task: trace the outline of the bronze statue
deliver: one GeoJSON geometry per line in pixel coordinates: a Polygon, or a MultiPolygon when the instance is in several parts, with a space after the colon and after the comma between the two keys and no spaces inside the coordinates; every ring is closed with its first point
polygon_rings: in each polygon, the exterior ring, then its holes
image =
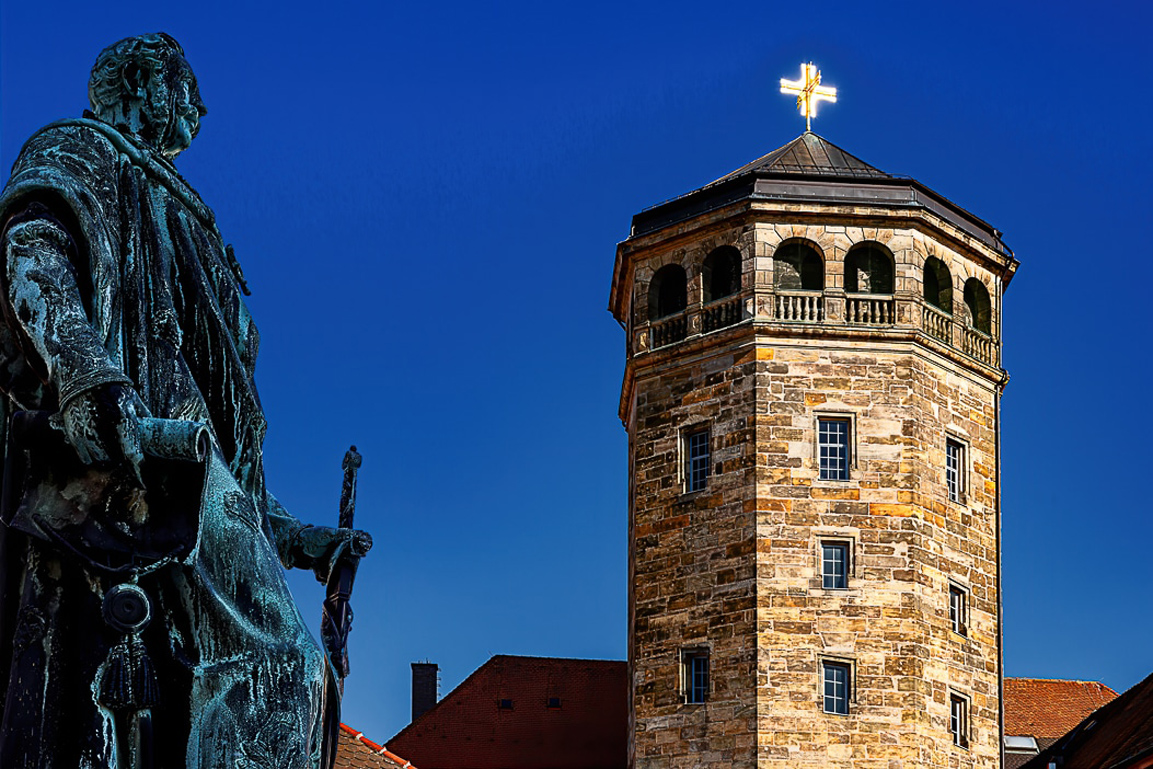
{"type": "Polygon", "coordinates": [[[0,766],[102,769],[145,767],[312,769],[331,765],[339,713],[338,675],[348,671],[342,648],[324,652],[310,635],[286,587],[282,567],[310,568],[322,582],[335,583],[371,548],[371,537],[355,529],[304,526],[266,491],[261,457],[266,422],[253,380],[259,337],[244,302],[248,288],[232,248],[221,238],[212,212],[171,163],[194,140],[206,110],[182,48],[167,34],[148,34],[120,41],[99,54],[89,82],[90,113],[46,126],[25,143],[0,199],[0,417],[5,459],[0,541],[0,766]]]}

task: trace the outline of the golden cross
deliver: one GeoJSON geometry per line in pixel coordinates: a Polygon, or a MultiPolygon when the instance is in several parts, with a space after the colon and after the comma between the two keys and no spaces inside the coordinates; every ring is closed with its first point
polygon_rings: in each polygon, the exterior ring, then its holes
{"type": "Polygon", "coordinates": [[[796,81],[791,81],[784,78],[780,79],[781,93],[797,95],[797,103],[800,114],[806,118],[806,130],[811,131],[811,118],[815,116],[817,103],[822,100],[836,103],[836,89],[832,87],[821,86],[821,77],[820,72],[815,65],[811,63],[802,64],[802,77],[796,81]]]}

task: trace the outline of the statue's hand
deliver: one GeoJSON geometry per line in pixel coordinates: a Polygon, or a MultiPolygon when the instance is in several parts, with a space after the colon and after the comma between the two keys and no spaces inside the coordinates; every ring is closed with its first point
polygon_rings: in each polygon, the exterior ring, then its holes
{"type": "Polygon", "coordinates": [[[373,544],[371,535],[366,531],[348,528],[328,529],[332,537],[329,547],[329,573],[336,569],[339,564],[350,559],[360,559],[368,553],[373,544]]]}
{"type": "Polygon", "coordinates": [[[67,438],[76,450],[81,460],[87,464],[109,463],[120,466],[128,466],[138,481],[140,477],[139,466],[142,459],[140,426],[129,388],[118,383],[95,387],[80,394],[67,403],[61,414],[62,425],[67,438]]]}
{"type": "Polygon", "coordinates": [[[312,569],[318,581],[325,582],[341,562],[350,559],[359,559],[368,553],[372,546],[372,538],[367,532],[355,529],[318,526],[305,526],[296,533],[292,550],[292,561],[294,565],[312,569]]]}
{"type": "Polygon", "coordinates": [[[367,531],[352,529],[338,529],[337,531],[344,535],[348,536],[348,545],[347,554],[358,558],[366,555],[371,549],[373,545],[373,541],[371,536],[367,531]]]}

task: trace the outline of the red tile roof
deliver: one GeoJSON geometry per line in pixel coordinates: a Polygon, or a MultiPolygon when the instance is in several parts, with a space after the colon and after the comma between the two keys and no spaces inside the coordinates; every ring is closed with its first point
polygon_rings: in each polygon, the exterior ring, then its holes
{"type": "Polygon", "coordinates": [[[1146,769],[1153,766],[1153,674],[1094,712],[1064,736],[1025,765],[1025,769],[1044,769],[1054,762],[1066,769],[1146,769]]]}
{"type": "Polygon", "coordinates": [[[387,742],[388,748],[409,757],[423,769],[621,769],[627,764],[628,703],[626,662],[620,661],[545,658],[495,655],[432,708],[387,742]]]}
{"type": "Polygon", "coordinates": [[[1118,697],[1114,690],[1098,682],[1021,678],[1005,678],[1004,685],[1005,735],[1051,738],[1061,737],[1096,709],[1118,697]]]}
{"type": "Polygon", "coordinates": [[[417,769],[412,764],[365,737],[362,733],[342,723],[338,737],[338,745],[334,769],[417,769]]]}

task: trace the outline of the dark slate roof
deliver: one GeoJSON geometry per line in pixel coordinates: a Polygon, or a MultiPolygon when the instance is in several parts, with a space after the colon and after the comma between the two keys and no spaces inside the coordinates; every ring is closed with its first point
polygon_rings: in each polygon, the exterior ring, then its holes
{"type": "Polygon", "coordinates": [[[789,143],[701,188],[646,209],[634,216],[630,238],[648,234],[707,212],[744,200],[774,200],[839,204],[857,207],[926,208],[996,250],[1011,255],[1000,239],[1001,233],[989,224],[914,179],[885,173],[812,132],[806,132],[789,143]]]}
{"type": "Polygon", "coordinates": [[[847,178],[892,178],[890,174],[883,172],[814,133],[808,131],[787,144],[719,179],[716,184],[754,171],[782,174],[808,175],[847,178]]]}
{"type": "Polygon", "coordinates": [[[387,742],[387,746],[423,769],[626,769],[629,718],[626,662],[496,655],[436,704],[387,742]],[[551,698],[559,699],[559,707],[549,707],[551,698]],[[502,709],[502,700],[512,707],[502,709]]]}
{"type": "Polygon", "coordinates": [[[1024,765],[1028,769],[1045,769],[1053,759],[1064,769],[1128,769],[1132,767],[1147,766],[1153,757],[1153,674],[1115,699],[1094,711],[1068,733],[1024,765]]]}

